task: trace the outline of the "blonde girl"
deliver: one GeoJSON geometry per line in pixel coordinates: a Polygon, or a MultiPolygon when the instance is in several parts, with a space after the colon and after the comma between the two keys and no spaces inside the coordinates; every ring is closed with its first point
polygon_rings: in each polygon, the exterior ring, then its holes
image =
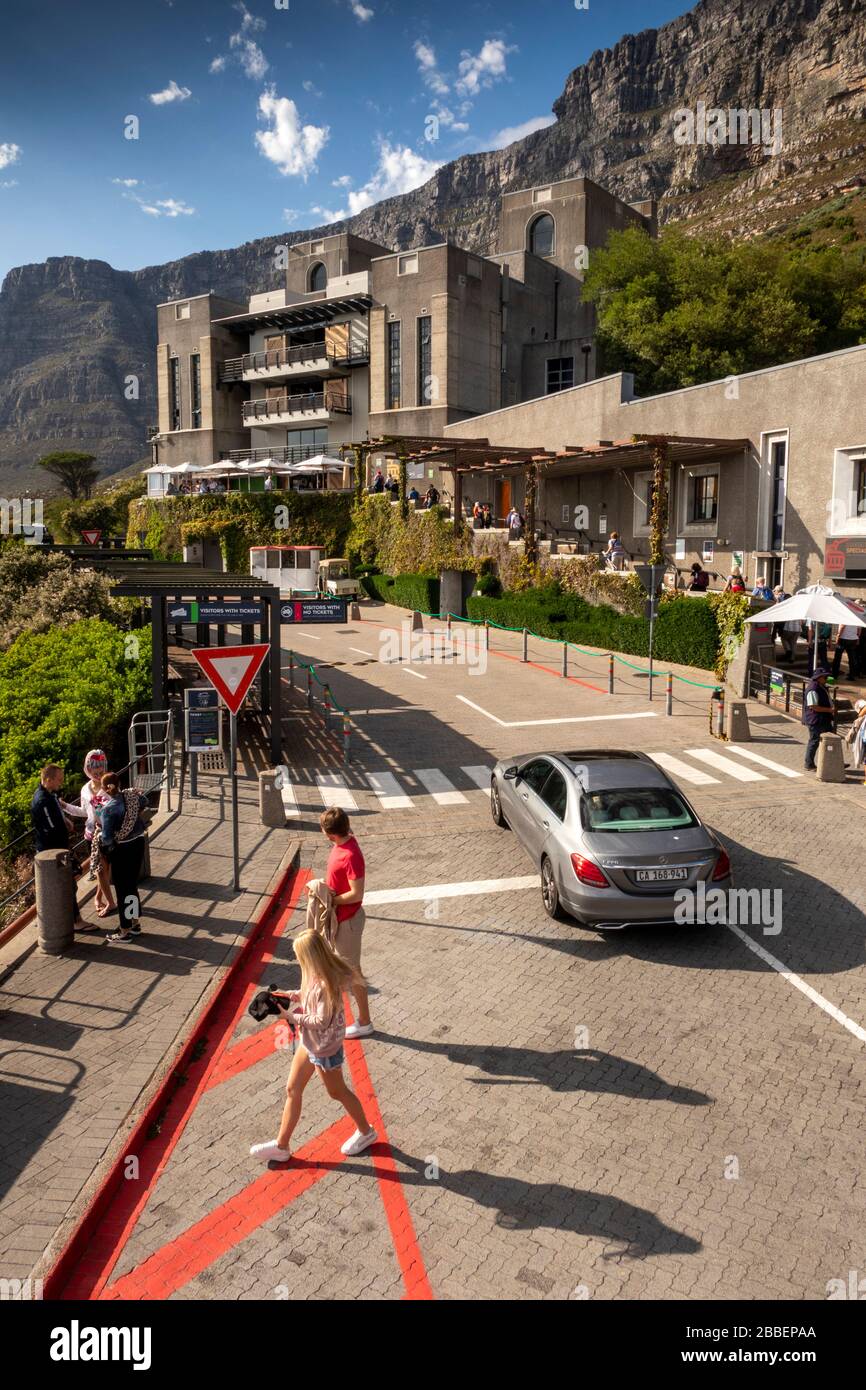
{"type": "Polygon", "coordinates": [[[342,1153],[352,1156],[361,1153],[375,1142],[377,1133],[367,1120],[361,1104],[343,1077],[345,1022],[342,992],[358,979],[358,974],[350,964],[337,954],[322,935],[313,930],[305,930],[294,941],[295,954],[301,969],[301,987],[299,991],[277,992],[279,997],[288,999],[295,1007],[282,1013],[300,1029],[301,1045],[294,1056],[286,1089],[287,1097],[278,1136],[275,1140],[253,1145],[249,1153],[264,1163],[272,1161],[285,1162],[290,1158],[289,1141],[301,1115],[303,1093],[313,1074],[318,1072],[329,1096],[340,1103],[357,1126],[356,1131],[341,1147],[342,1153]]]}
{"type": "Polygon", "coordinates": [[[111,798],[102,788],[101,779],[108,769],[107,753],[100,749],[93,749],[88,753],[84,763],[84,772],[88,779],[82,789],[80,799],[82,808],[87,812],[84,834],[91,849],[89,879],[96,879],[97,885],[95,903],[98,917],[104,918],[114,911],[114,902],[112,897],[110,868],[105,858],[99,851],[102,810],[111,798]]]}

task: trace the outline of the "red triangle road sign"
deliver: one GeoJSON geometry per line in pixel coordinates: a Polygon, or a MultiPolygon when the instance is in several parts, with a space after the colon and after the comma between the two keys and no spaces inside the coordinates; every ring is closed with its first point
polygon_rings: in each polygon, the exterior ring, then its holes
{"type": "Polygon", "coordinates": [[[261,644],[238,645],[221,648],[207,648],[193,649],[191,653],[210,682],[231,712],[236,715],[248,692],[254,678],[271,649],[268,643],[261,644]]]}
{"type": "Polygon", "coordinates": [[[102,537],[102,529],[87,529],[80,532],[82,539],[85,545],[93,546],[98,545],[102,537]]]}

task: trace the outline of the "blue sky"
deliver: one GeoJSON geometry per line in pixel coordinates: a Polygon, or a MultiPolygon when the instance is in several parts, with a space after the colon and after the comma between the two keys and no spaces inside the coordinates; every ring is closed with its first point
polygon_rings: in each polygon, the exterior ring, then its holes
{"type": "Polygon", "coordinates": [[[584,10],[570,0],[440,0],[436,3],[390,0],[230,0],[49,0],[42,4],[5,6],[0,64],[0,277],[12,266],[65,254],[105,260],[119,269],[132,269],[293,229],[315,226],[421,184],[442,163],[469,152],[492,148],[552,120],[550,108],[570,71],[600,47],[686,12],[689,0],[591,0],[584,10]]]}

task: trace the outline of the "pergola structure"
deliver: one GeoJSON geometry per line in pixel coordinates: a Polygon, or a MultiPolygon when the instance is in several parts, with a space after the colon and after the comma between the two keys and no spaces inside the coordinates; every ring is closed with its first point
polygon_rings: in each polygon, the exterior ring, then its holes
{"type": "MultiPolygon", "coordinates": [[[[626,440],[602,440],[590,445],[568,445],[554,451],[541,447],[504,446],[479,438],[435,437],[411,435],[383,435],[353,447],[363,455],[375,454],[399,458],[401,462],[401,495],[405,495],[405,474],[403,466],[409,459],[435,463],[454,475],[454,527],[456,532],[462,523],[462,478],[471,472],[493,475],[518,467],[526,474],[526,534],[530,547],[534,541],[537,485],[540,478],[569,476],[602,468],[649,467],[664,471],[674,463],[703,462],[750,447],[750,440],[659,435],[634,435],[626,440]]],[[[358,469],[358,480],[365,476],[366,468],[358,469]]]]}

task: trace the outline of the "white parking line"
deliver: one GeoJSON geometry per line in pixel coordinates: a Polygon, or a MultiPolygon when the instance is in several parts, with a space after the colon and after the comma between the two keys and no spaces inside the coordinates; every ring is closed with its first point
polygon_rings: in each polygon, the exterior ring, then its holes
{"type": "Polygon", "coordinates": [[[333,806],[338,806],[347,811],[353,811],[359,809],[351,792],[343,779],[334,773],[316,773],[316,779],[323,804],[327,808],[333,806]]]}
{"type": "Polygon", "coordinates": [[[280,790],[283,807],[286,818],[294,818],[300,816],[301,812],[297,802],[293,786],[288,776],[288,768],[282,764],[283,780],[280,790]]]}
{"type": "Polygon", "coordinates": [[[861,1042],[866,1042],[866,1029],[849,1018],[844,1013],[822,996],[792,971],[755,941],[738,926],[728,923],[728,927],[740,940],[762,960],[781,975],[795,988],[846,1029],[861,1042]]]}
{"type": "Polygon", "coordinates": [[[381,890],[364,893],[364,906],[403,902],[424,901],[433,898],[451,898],[537,888],[540,884],[540,877],[536,875],[509,878],[428,885],[415,887],[381,890]]]}
{"type": "Polygon", "coordinates": [[[485,765],[477,765],[473,766],[462,766],[461,771],[481,789],[490,795],[491,781],[491,768],[485,765]]]}
{"type": "Polygon", "coordinates": [[[463,793],[458,791],[444,774],[438,768],[414,769],[414,774],[425,787],[439,805],[452,805],[464,803],[468,800],[463,793]]]}
{"type": "Polygon", "coordinates": [[[372,789],[378,797],[383,809],[400,809],[413,808],[414,804],[411,798],[403,792],[399,783],[394,775],[387,772],[366,772],[365,775],[372,789]]]}
{"type": "Polygon", "coordinates": [[[354,647],[349,647],[349,650],[354,652],[360,654],[364,655],[368,657],[373,657],[374,654],[363,649],[359,649],[354,647]]]}
{"type": "Polygon", "coordinates": [[[405,673],[413,676],[419,679],[425,680],[428,678],[420,673],[413,670],[407,666],[402,666],[401,668],[405,673]]]}
{"type": "Polygon", "coordinates": [[[748,749],[735,745],[727,744],[727,751],[735,753],[772,770],[787,778],[798,778],[802,775],[799,771],[792,770],[748,749]]]}
{"type": "Polygon", "coordinates": [[[673,775],[696,785],[718,784],[718,780],[710,775],[683,762],[679,759],[669,754],[661,752],[653,752],[648,755],[662,768],[673,775]]]}
{"type": "Polygon", "coordinates": [[[504,721],[462,695],[456,695],[457,699],[486,717],[501,727],[514,728],[569,724],[576,723],[618,721],[659,717],[654,711],[587,716],[581,716],[534,720],[504,721]]]}
{"type": "Polygon", "coordinates": [[[737,780],[744,782],[752,782],[760,780],[767,780],[764,774],[756,772],[749,768],[744,767],[732,760],[724,757],[713,750],[697,748],[698,749],[683,749],[685,753],[711,766],[728,774],[737,780]]]}

